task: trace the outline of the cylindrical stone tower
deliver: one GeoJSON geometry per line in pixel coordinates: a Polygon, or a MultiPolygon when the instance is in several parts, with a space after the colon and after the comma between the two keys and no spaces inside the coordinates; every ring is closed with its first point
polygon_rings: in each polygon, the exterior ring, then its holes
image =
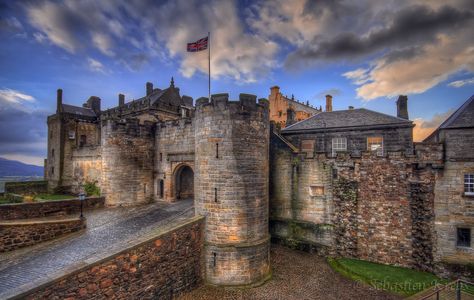
{"type": "Polygon", "coordinates": [[[210,284],[230,286],[253,285],[258,284],[269,278],[270,274],[268,218],[269,202],[268,188],[269,180],[269,119],[268,100],[260,99],[257,105],[255,95],[240,94],[240,100],[234,102],[228,101],[228,94],[218,94],[213,96],[210,103],[207,98],[201,98],[196,101],[195,130],[195,200],[196,213],[206,217],[205,240],[205,263],[206,281],[210,284]]]}

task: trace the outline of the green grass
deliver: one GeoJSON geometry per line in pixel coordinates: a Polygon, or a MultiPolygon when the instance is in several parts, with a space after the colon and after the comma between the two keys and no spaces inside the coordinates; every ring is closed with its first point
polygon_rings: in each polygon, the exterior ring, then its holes
{"type": "Polygon", "coordinates": [[[341,259],[328,258],[328,262],[334,270],[353,280],[367,283],[373,287],[404,296],[410,296],[419,292],[436,284],[444,284],[448,282],[428,272],[415,271],[411,269],[380,264],[355,259],[339,258],[341,259]]]}
{"type": "Polygon", "coordinates": [[[76,196],[60,194],[39,194],[35,196],[35,201],[43,202],[44,201],[51,201],[64,200],[76,198],[76,196]]]}

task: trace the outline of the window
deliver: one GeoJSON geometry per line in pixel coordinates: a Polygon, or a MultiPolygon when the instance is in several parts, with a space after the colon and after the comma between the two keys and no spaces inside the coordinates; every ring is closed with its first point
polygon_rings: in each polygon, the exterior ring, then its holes
{"type": "Polygon", "coordinates": [[[80,138],[80,147],[82,147],[86,145],[87,143],[87,139],[86,135],[81,135],[80,138]]]}
{"type": "Polygon", "coordinates": [[[310,186],[310,195],[313,196],[323,196],[324,194],[324,186],[310,186]]]}
{"type": "Polygon", "coordinates": [[[51,155],[53,158],[55,153],[54,149],[52,149],[51,154],[51,155]]]}
{"type": "Polygon", "coordinates": [[[75,139],[75,132],[73,131],[69,131],[68,134],[69,139],[75,139]]]}
{"type": "Polygon", "coordinates": [[[162,162],[162,153],[159,153],[159,161],[162,162]]]}
{"type": "Polygon", "coordinates": [[[51,167],[51,175],[54,175],[54,167],[51,167]]]}
{"type": "Polygon", "coordinates": [[[471,247],[471,229],[469,228],[457,228],[457,246],[462,247],[471,247]]]}
{"type": "Polygon", "coordinates": [[[372,152],[376,152],[378,156],[379,155],[383,155],[383,137],[368,137],[367,140],[367,150],[372,152]]]}
{"type": "Polygon", "coordinates": [[[465,174],[464,177],[464,191],[465,195],[474,195],[474,174],[465,174]]]}
{"type": "Polygon", "coordinates": [[[53,137],[53,132],[51,129],[50,134],[50,139],[54,138],[53,137]]]}
{"type": "Polygon", "coordinates": [[[279,111],[279,117],[282,117],[282,111],[279,111]]]}
{"type": "Polygon", "coordinates": [[[332,155],[335,156],[337,152],[342,152],[347,151],[347,139],[345,138],[333,138],[332,141],[332,155]]]}

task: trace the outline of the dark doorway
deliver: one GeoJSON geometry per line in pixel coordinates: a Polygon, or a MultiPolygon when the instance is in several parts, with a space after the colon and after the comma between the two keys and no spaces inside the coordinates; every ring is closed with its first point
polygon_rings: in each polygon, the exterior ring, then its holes
{"type": "Polygon", "coordinates": [[[177,170],[175,177],[176,175],[176,199],[184,199],[193,198],[194,194],[194,174],[192,169],[188,166],[184,166],[177,170]]]}
{"type": "Polygon", "coordinates": [[[160,180],[159,185],[159,194],[160,198],[163,198],[164,196],[164,181],[162,180],[160,180]]]}

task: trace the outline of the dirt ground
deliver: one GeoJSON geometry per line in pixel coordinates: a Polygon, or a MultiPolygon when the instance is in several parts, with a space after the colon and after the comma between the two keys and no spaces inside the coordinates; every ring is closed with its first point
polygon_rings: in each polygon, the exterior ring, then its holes
{"type": "Polygon", "coordinates": [[[375,289],[367,285],[355,282],[346,278],[332,270],[325,260],[325,259],[314,254],[293,250],[277,245],[272,245],[271,254],[273,273],[273,277],[263,285],[259,287],[248,289],[230,289],[202,286],[195,290],[178,298],[183,300],[192,299],[299,299],[335,299],[339,300],[348,299],[402,299],[400,297],[375,289]]]}

